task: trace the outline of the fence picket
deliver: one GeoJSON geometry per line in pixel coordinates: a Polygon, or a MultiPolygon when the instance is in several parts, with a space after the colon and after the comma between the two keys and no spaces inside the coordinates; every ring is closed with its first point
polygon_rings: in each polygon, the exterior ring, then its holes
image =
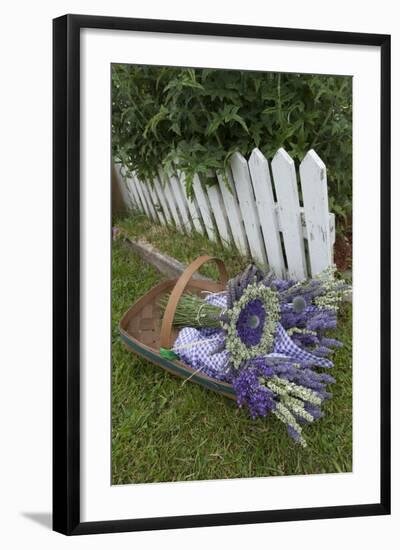
{"type": "Polygon", "coordinates": [[[196,199],[200,210],[207,235],[211,241],[216,242],[217,238],[212,218],[208,201],[207,197],[203,190],[200,180],[196,173],[193,180],[193,188],[196,199]]]}
{"type": "Polygon", "coordinates": [[[232,233],[233,239],[238,250],[243,255],[247,255],[249,249],[248,248],[246,234],[244,229],[242,217],[237,199],[233,179],[229,167],[226,174],[231,190],[227,187],[222,174],[217,174],[218,179],[221,192],[232,233]]]}
{"type": "Polygon", "coordinates": [[[209,198],[210,204],[219,233],[221,241],[224,246],[229,246],[231,242],[231,236],[228,222],[220,190],[218,185],[207,186],[207,193],[209,198]]]}
{"type": "Polygon", "coordinates": [[[140,211],[140,212],[144,212],[144,209],[139,195],[134,182],[132,179],[127,177],[126,180],[126,184],[132,198],[133,197],[136,205],[136,209],[140,211]]]}
{"type": "Polygon", "coordinates": [[[303,231],[301,219],[297,183],[294,161],[283,148],[279,148],[272,161],[272,169],[278,203],[279,212],[282,226],[282,230],[288,268],[288,277],[297,280],[301,280],[306,278],[307,274],[303,236],[303,231]]]}
{"type": "Polygon", "coordinates": [[[149,184],[140,180],[136,174],[136,180],[138,184],[141,188],[147,204],[150,214],[151,219],[156,222],[158,222],[158,218],[149,191],[149,184]]]}
{"type": "Polygon", "coordinates": [[[192,229],[192,226],[189,212],[187,202],[183,193],[183,191],[179,181],[174,174],[170,174],[169,179],[176,203],[186,232],[190,233],[192,229]]]}
{"type": "Polygon", "coordinates": [[[132,178],[126,178],[126,184],[129,191],[131,197],[134,198],[136,206],[136,210],[139,210],[140,212],[144,212],[144,209],[142,205],[141,200],[136,188],[135,184],[132,180],[132,178]]]}
{"type": "MultiPolygon", "coordinates": [[[[301,206],[299,207],[302,227],[303,240],[308,238],[304,210],[305,209],[301,206]]],[[[335,237],[334,233],[335,229],[335,215],[329,212],[329,224],[331,239],[331,243],[335,241],[335,237]]],[[[275,203],[275,210],[278,227],[279,231],[282,232],[283,222],[281,221],[279,207],[277,203],[275,203]]]]}
{"type": "Polygon", "coordinates": [[[173,221],[168,205],[164,190],[157,176],[154,181],[154,188],[164,215],[167,224],[169,225],[173,225],[173,221]]]}
{"type": "Polygon", "coordinates": [[[281,244],[278,221],[276,212],[268,161],[257,147],[253,150],[249,160],[249,168],[253,185],[259,217],[267,253],[268,264],[277,277],[283,278],[285,272],[285,267],[281,244]]]}
{"type": "Polygon", "coordinates": [[[150,211],[148,207],[147,202],[143,193],[143,191],[137,179],[136,179],[133,174],[131,179],[130,177],[130,182],[134,189],[136,189],[136,192],[139,196],[142,207],[142,211],[146,216],[150,218],[150,211]]]}
{"type": "Polygon", "coordinates": [[[168,177],[163,180],[163,175],[160,171],[160,175],[161,181],[165,181],[163,188],[166,199],[174,221],[177,229],[181,232],[184,232],[184,230],[180,216],[174,197],[168,177]]]}
{"type": "Polygon", "coordinates": [[[254,199],[254,195],[248,165],[246,160],[241,154],[236,152],[232,157],[231,162],[232,175],[234,180],[244,224],[248,238],[251,254],[254,260],[265,265],[267,261],[260,225],[254,199]]]}
{"type": "Polygon", "coordinates": [[[330,237],[327,184],[326,169],[325,165],[314,150],[309,150],[300,165],[300,176],[303,199],[304,211],[307,229],[308,247],[310,258],[311,271],[313,276],[318,274],[332,264],[330,237]]]}
{"type": "Polygon", "coordinates": [[[157,214],[158,219],[162,225],[166,225],[166,221],[160,203],[160,201],[156,192],[155,186],[155,182],[153,180],[153,184],[148,186],[148,190],[152,200],[156,214],[157,214]]]}
{"type": "Polygon", "coordinates": [[[125,168],[120,164],[114,164],[114,172],[117,182],[117,184],[122,194],[123,200],[125,204],[130,208],[137,210],[139,209],[138,203],[136,197],[133,193],[128,182],[125,168]]]}
{"type": "Polygon", "coordinates": [[[189,197],[187,193],[186,186],[185,176],[183,172],[178,172],[178,177],[182,192],[187,204],[192,222],[196,231],[204,236],[205,232],[201,219],[201,215],[195,196],[189,197]]]}

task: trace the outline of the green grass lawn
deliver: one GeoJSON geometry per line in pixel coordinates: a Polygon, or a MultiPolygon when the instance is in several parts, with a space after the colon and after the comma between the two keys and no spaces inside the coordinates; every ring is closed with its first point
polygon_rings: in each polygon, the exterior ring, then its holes
{"type": "MultiPolygon", "coordinates": [[[[338,382],[330,387],[334,398],[324,405],[325,417],[303,429],[309,447],[303,449],[290,439],[284,426],[274,417],[253,420],[232,401],[194,384],[186,383],[126,350],[119,337],[118,322],[129,306],[159,281],[163,277],[133,253],[121,239],[113,242],[112,283],[112,483],[116,484],[292,475],[352,471],[352,318],[351,304],[344,304],[339,321],[339,329],[335,334],[345,345],[333,355],[334,367],[331,372],[338,382]]],[[[231,275],[235,274],[246,265],[246,259],[238,259],[234,250],[227,250],[201,237],[187,237],[152,224],[141,216],[131,216],[114,222],[133,236],[143,236],[161,250],[187,263],[200,254],[209,253],[223,258],[231,275]]],[[[202,272],[215,278],[215,268],[207,265],[202,272]]]]}

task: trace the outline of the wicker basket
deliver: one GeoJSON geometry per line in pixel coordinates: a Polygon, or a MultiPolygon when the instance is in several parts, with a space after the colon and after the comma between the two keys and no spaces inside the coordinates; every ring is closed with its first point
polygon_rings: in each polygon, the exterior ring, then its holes
{"type": "Polygon", "coordinates": [[[236,395],[231,384],[216,380],[195,370],[178,360],[169,359],[159,352],[161,348],[168,349],[172,347],[178,332],[173,326],[173,320],[177,304],[180,298],[185,291],[198,294],[202,291],[218,292],[225,289],[227,280],[227,273],[223,261],[209,256],[200,256],[190,264],[179,278],[162,282],[153,288],[136,302],[125,314],[119,324],[120,335],[127,348],[171,373],[224,395],[232,399],[236,399],[236,395]],[[216,261],[219,271],[220,283],[209,281],[192,279],[193,274],[206,262],[211,260],[216,261]],[[163,317],[160,301],[167,294],[171,294],[163,317]]]}

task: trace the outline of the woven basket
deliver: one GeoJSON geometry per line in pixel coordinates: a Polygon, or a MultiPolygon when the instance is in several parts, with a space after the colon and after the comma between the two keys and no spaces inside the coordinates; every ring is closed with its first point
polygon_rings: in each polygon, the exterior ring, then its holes
{"type": "Polygon", "coordinates": [[[178,333],[173,324],[174,316],[178,302],[184,291],[198,294],[202,291],[218,292],[225,289],[227,281],[227,273],[224,263],[219,259],[208,256],[200,256],[188,266],[179,278],[162,282],[153,288],[130,307],[121,320],[119,326],[121,338],[128,349],[175,375],[201,385],[235,400],[236,395],[231,384],[216,380],[206,375],[196,371],[179,360],[168,359],[160,353],[160,348],[171,349],[178,333]],[[211,260],[216,261],[219,271],[220,283],[209,281],[191,279],[195,272],[206,262],[211,260]],[[167,294],[171,294],[163,317],[160,301],[167,294]]]}

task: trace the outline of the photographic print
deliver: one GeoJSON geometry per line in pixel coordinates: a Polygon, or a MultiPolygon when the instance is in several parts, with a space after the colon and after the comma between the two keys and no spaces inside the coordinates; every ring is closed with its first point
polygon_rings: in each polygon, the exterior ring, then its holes
{"type": "Polygon", "coordinates": [[[111,64],[112,220],[112,485],[118,485],[352,472],[352,76],[143,65],[111,64]]]}
{"type": "Polygon", "coordinates": [[[54,114],[53,455],[53,529],[67,535],[336,518],[390,514],[390,35],[80,15],[65,15],[54,20],[54,114]]]}

